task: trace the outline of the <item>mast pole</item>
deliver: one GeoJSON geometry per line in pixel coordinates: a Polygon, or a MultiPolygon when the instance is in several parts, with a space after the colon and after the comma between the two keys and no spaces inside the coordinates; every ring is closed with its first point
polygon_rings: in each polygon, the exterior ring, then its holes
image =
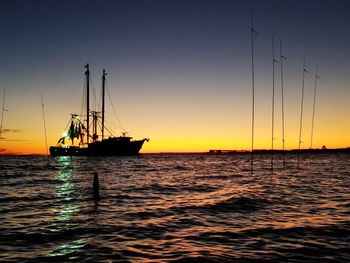
{"type": "Polygon", "coordinates": [[[103,69],[102,82],[102,141],[104,138],[104,130],[105,126],[104,128],[105,116],[105,80],[106,82],[105,76],[107,75],[105,71],[105,69],[103,69]]]}
{"type": "Polygon", "coordinates": [[[281,98],[282,124],[282,145],[283,163],[283,168],[285,169],[286,162],[285,161],[285,128],[284,109],[284,90],[283,71],[283,59],[285,59],[287,58],[283,56],[282,51],[282,41],[280,38],[280,61],[281,87],[281,98]]]}
{"type": "Polygon", "coordinates": [[[312,121],[311,132],[310,149],[312,149],[313,145],[313,139],[314,123],[315,110],[316,96],[316,91],[317,83],[317,79],[319,79],[318,72],[318,67],[316,64],[316,68],[315,83],[314,89],[313,102],[313,106],[312,121]]]}
{"type": "Polygon", "coordinates": [[[86,96],[87,110],[86,115],[87,113],[87,125],[86,129],[87,133],[87,143],[89,143],[89,115],[90,111],[89,106],[89,83],[90,79],[89,64],[86,64],[85,69],[86,67],[86,73],[85,71],[86,79],[86,84],[87,92],[86,96]]]}
{"type": "Polygon", "coordinates": [[[47,137],[46,124],[45,115],[44,104],[43,95],[41,91],[41,99],[42,105],[43,121],[44,127],[45,137],[46,151],[47,156],[48,154],[48,148],[47,137]]]}
{"type": "Polygon", "coordinates": [[[3,96],[3,100],[1,112],[2,112],[1,117],[0,132],[0,138],[1,140],[1,136],[3,128],[3,116],[5,111],[9,111],[5,109],[5,90],[4,88],[3,96]]]}
{"type": "Polygon", "coordinates": [[[272,128],[271,135],[271,169],[273,172],[273,168],[274,142],[274,124],[275,98],[275,63],[279,62],[275,59],[274,41],[274,37],[272,37],[272,121],[272,125],[271,130],[272,128]]]}
{"type": "Polygon", "coordinates": [[[302,140],[302,126],[303,114],[303,110],[304,92],[304,87],[305,77],[305,73],[309,73],[305,68],[305,59],[304,57],[303,66],[303,70],[302,87],[301,105],[300,118],[300,125],[299,134],[298,157],[298,166],[299,168],[300,160],[300,151],[302,140]]]}
{"type": "Polygon", "coordinates": [[[254,153],[254,133],[255,113],[255,88],[254,69],[254,34],[257,34],[253,27],[253,13],[251,16],[251,53],[252,79],[252,117],[251,136],[251,171],[253,171],[254,153]]]}

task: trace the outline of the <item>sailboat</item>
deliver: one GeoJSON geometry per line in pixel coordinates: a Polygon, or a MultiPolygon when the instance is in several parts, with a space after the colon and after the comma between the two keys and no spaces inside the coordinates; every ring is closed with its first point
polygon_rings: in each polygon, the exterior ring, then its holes
{"type": "Polygon", "coordinates": [[[119,136],[111,136],[105,139],[105,130],[107,130],[105,126],[105,91],[106,73],[103,69],[102,80],[102,107],[101,111],[91,111],[89,103],[89,85],[90,77],[89,64],[85,64],[86,88],[86,120],[83,120],[84,116],[76,114],[72,114],[67,126],[68,128],[59,139],[56,146],[50,146],[50,156],[120,156],[125,155],[129,156],[138,155],[145,141],[150,141],[146,138],[139,140],[135,140],[126,133],[123,133],[119,136]],[[90,116],[92,118],[92,122],[90,125],[90,116]],[[98,127],[101,127],[99,131],[98,127]],[[78,141],[77,144],[74,142],[78,141]]]}

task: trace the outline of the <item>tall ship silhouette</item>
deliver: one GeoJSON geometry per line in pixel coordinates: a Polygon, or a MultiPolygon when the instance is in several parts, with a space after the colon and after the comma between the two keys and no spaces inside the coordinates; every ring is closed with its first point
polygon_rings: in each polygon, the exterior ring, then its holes
{"type": "Polygon", "coordinates": [[[68,123],[66,130],[58,141],[57,146],[50,146],[50,156],[121,156],[125,155],[129,156],[138,155],[145,141],[150,140],[146,138],[139,140],[135,140],[125,132],[118,136],[113,136],[110,131],[106,128],[105,121],[105,99],[106,73],[103,69],[102,80],[102,106],[100,111],[90,111],[90,77],[89,64],[86,64],[85,68],[86,86],[86,115],[71,114],[71,117],[68,123]],[[109,138],[105,138],[105,134],[107,130],[110,134],[109,138]]]}

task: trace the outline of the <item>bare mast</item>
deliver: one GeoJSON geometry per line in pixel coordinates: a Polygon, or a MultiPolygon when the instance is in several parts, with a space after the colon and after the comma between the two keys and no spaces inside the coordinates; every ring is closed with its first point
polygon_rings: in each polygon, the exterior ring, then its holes
{"type": "Polygon", "coordinates": [[[275,59],[274,39],[274,37],[272,37],[272,38],[272,119],[271,124],[272,122],[271,133],[271,168],[273,171],[273,167],[274,141],[274,118],[275,112],[274,114],[275,108],[275,63],[279,62],[275,59]]]}
{"type": "Polygon", "coordinates": [[[87,121],[87,125],[86,129],[87,135],[87,143],[89,143],[89,124],[90,126],[89,119],[90,110],[89,107],[89,83],[90,79],[89,64],[86,64],[85,69],[86,67],[86,73],[85,71],[86,79],[86,86],[87,90],[86,99],[87,106],[86,104],[87,110],[86,115],[87,121]]]}
{"type": "Polygon", "coordinates": [[[105,71],[105,69],[103,69],[102,82],[102,141],[104,138],[104,130],[105,126],[104,128],[105,118],[105,80],[106,82],[105,76],[107,75],[105,71]]]}
{"type": "Polygon", "coordinates": [[[298,151],[298,166],[299,168],[300,160],[300,151],[302,140],[302,129],[303,111],[304,93],[304,87],[305,77],[305,73],[309,73],[305,68],[305,60],[304,58],[303,65],[303,70],[302,87],[301,105],[300,118],[300,125],[299,134],[298,151]]]}
{"type": "Polygon", "coordinates": [[[281,87],[281,98],[282,124],[282,144],[283,162],[283,166],[285,170],[285,127],[284,110],[284,88],[283,69],[283,60],[287,58],[283,56],[282,49],[282,41],[280,38],[280,63],[281,87]]]}
{"type": "Polygon", "coordinates": [[[253,15],[251,15],[251,56],[252,76],[252,116],[251,141],[251,170],[253,170],[254,154],[254,132],[255,114],[255,88],[254,69],[254,34],[257,34],[253,27],[253,15]]]}
{"type": "Polygon", "coordinates": [[[44,127],[45,139],[46,150],[46,154],[49,155],[48,152],[47,134],[46,127],[45,112],[44,108],[44,104],[43,95],[41,91],[41,99],[42,107],[43,123],[44,127]]]}
{"type": "Polygon", "coordinates": [[[1,136],[3,128],[3,116],[5,111],[9,111],[5,109],[5,90],[4,88],[3,96],[3,100],[1,112],[2,112],[1,117],[0,132],[0,139],[1,137],[1,136]]]}
{"type": "Polygon", "coordinates": [[[313,102],[313,108],[312,119],[311,136],[310,145],[310,149],[312,149],[313,145],[313,139],[314,123],[315,109],[316,99],[316,95],[317,79],[321,78],[318,75],[318,68],[316,64],[316,68],[315,83],[314,89],[313,102]]]}

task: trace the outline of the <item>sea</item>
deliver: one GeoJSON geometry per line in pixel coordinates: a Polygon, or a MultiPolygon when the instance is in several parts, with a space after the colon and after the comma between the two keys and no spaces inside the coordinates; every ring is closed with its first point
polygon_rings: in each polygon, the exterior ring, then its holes
{"type": "Polygon", "coordinates": [[[250,154],[237,153],[233,154],[144,154],[133,157],[75,157],[19,156],[0,156],[0,261],[5,262],[350,262],[350,155],[346,153],[303,153],[298,166],[296,153],[275,154],[272,167],[270,154],[255,154],[252,168],[250,154]],[[98,172],[99,184],[99,196],[93,194],[93,172],[98,172]]]}

